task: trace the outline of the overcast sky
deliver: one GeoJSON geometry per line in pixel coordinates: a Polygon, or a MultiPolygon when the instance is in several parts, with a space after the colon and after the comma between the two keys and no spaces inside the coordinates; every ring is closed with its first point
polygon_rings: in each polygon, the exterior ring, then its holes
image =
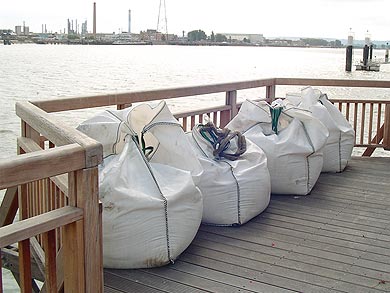
{"type": "MultiPolygon", "coordinates": [[[[182,34],[195,29],[203,29],[208,35],[213,31],[217,33],[257,33],[262,34],[266,37],[276,37],[281,36],[298,37],[346,38],[351,27],[356,39],[364,39],[367,29],[374,40],[390,41],[390,0],[270,0],[266,1],[256,0],[165,0],[168,29],[168,33],[182,34]]],[[[67,27],[67,19],[77,19],[79,24],[84,21],[88,20],[88,30],[92,32],[92,9],[94,1],[80,0],[12,0],[7,1],[3,0],[0,6],[0,29],[5,28],[14,29],[15,25],[22,25],[24,20],[32,32],[41,32],[42,24],[46,24],[48,31],[58,32],[67,27]]],[[[156,29],[160,0],[96,0],[97,6],[97,32],[112,32],[127,31],[128,25],[128,10],[131,9],[132,18],[131,29],[133,33],[138,33],[142,30],[151,29],[156,29]]]]}

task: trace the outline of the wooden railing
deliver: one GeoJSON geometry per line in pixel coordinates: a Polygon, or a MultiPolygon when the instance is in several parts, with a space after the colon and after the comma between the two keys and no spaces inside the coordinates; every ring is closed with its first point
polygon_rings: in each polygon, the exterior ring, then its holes
{"type": "MultiPolygon", "coordinates": [[[[10,268],[9,263],[15,261],[12,271],[19,281],[23,292],[40,289],[30,281],[34,279],[43,280],[43,289],[50,291],[64,290],[66,292],[101,292],[102,285],[101,211],[98,200],[98,174],[97,167],[103,157],[101,145],[58,120],[50,112],[55,112],[115,105],[120,110],[134,103],[165,99],[170,99],[220,93],[225,93],[225,101],[221,105],[174,114],[188,132],[196,123],[203,123],[203,114],[207,114],[214,123],[220,126],[225,126],[238,111],[240,106],[237,97],[240,90],[253,89],[265,89],[264,98],[270,101],[275,98],[277,86],[352,87],[379,88],[390,89],[390,81],[310,79],[273,78],[259,80],[211,85],[126,93],[120,94],[58,99],[17,103],[16,112],[21,119],[22,134],[18,141],[19,155],[0,162],[0,189],[7,189],[0,211],[0,244],[5,260],[2,266],[10,268]],[[13,223],[17,208],[19,211],[20,222],[13,223]],[[19,266],[13,258],[17,253],[19,257],[19,266]],[[11,247],[14,242],[18,242],[18,249],[11,247]]],[[[363,155],[371,155],[376,148],[390,149],[390,100],[354,100],[330,97],[335,104],[352,124],[356,132],[355,146],[365,148],[363,155]]]]}
{"type": "MultiPolygon", "coordinates": [[[[31,103],[23,102],[16,105],[16,112],[22,120],[22,135],[18,140],[18,149],[19,155],[0,162],[0,189],[7,189],[0,211],[2,215],[0,225],[0,246],[6,267],[17,268],[11,270],[19,284],[22,292],[42,291],[51,292],[103,292],[102,266],[101,210],[98,199],[98,165],[102,159],[102,145],[73,129],[62,124],[31,103]],[[17,209],[19,209],[19,221],[13,223],[17,209]],[[34,279],[42,281],[43,285],[40,289],[34,279]],[[12,245],[18,243],[17,248],[12,245]],[[18,263],[14,260],[18,256],[18,263]]],[[[2,291],[2,286],[0,281],[0,291],[2,291]]]]}
{"type": "Polygon", "coordinates": [[[351,100],[333,99],[332,101],[344,115],[351,124],[355,131],[355,147],[362,147],[367,149],[363,152],[363,156],[371,156],[376,148],[381,147],[389,150],[390,144],[389,128],[390,122],[390,101],[370,100],[360,101],[362,100],[351,100]]]}

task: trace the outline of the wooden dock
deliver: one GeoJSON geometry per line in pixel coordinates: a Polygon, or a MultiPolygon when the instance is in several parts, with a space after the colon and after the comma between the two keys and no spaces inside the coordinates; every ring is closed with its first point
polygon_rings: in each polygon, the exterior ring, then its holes
{"type": "Polygon", "coordinates": [[[241,227],[215,227],[202,225],[193,243],[179,258],[175,264],[160,268],[136,270],[122,270],[104,269],[105,292],[292,292],[390,292],[390,158],[374,158],[354,157],[344,172],[336,174],[322,174],[310,195],[306,196],[289,196],[273,195],[269,206],[265,212],[241,227]]]}
{"type": "MultiPolygon", "coordinates": [[[[390,101],[387,94],[390,88],[390,80],[314,79],[290,78],[268,78],[256,80],[102,95],[17,102],[15,111],[21,122],[21,135],[17,140],[18,155],[0,160],[0,189],[5,191],[0,207],[0,266],[11,271],[22,292],[145,292],[331,292],[390,292],[390,157],[369,157],[376,152],[385,156],[390,148],[390,101]],[[123,109],[135,103],[178,98],[192,98],[211,94],[226,98],[219,104],[202,109],[188,109],[174,115],[187,132],[197,123],[203,123],[203,114],[207,114],[215,124],[224,127],[240,109],[239,94],[244,90],[257,90],[269,101],[275,100],[278,87],[309,86],[323,88],[365,88],[384,95],[347,99],[341,95],[330,99],[351,124],[356,134],[354,146],[361,150],[363,158],[354,158],[342,174],[322,174],[310,196],[273,196],[269,207],[261,215],[239,228],[229,228],[202,226],[192,244],[173,265],[149,270],[103,270],[102,207],[99,201],[98,167],[103,158],[102,145],[63,122],[55,113],[100,107],[113,107],[123,109]],[[41,289],[35,281],[42,281],[41,289]]],[[[0,293],[4,290],[0,272],[0,293]]]]}

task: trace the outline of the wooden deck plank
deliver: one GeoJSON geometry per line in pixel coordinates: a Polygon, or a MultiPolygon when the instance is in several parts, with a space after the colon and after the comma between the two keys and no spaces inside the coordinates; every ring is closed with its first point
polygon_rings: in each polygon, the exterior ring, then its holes
{"type": "Polygon", "coordinates": [[[332,200],[323,199],[314,199],[307,197],[298,197],[294,198],[290,197],[286,197],[283,199],[275,198],[274,196],[273,201],[278,201],[282,200],[284,204],[289,204],[296,205],[301,207],[305,207],[316,208],[322,210],[321,214],[325,214],[329,211],[335,211],[338,213],[346,213],[358,216],[363,216],[376,220],[382,221],[383,223],[387,223],[388,216],[372,211],[368,211],[364,209],[359,209],[352,204],[354,203],[343,203],[345,204],[336,203],[332,200]]]}
{"type": "MultiPolygon", "coordinates": [[[[181,283],[185,283],[189,285],[193,286],[205,292],[241,292],[254,292],[239,288],[240,283],[232,282],[236,285],[230,285],[229,282],[221,282],[221,274],[210,269],[206,267],[199,266],[186,264],[182,260],[178,260],[175,265],[167,268],[159,268],[151,270],[154,273],[158,273],[160,276],[164,276],[170,280],[175,281],[181,283]]],[[[226,275],[222,274],[222,278],[226,275]]]]}
{"type": "Polygon", "coordinates": [[[268,221],[273,221],[276,223],[280,222],[283,223],[289,223],[294,225],[298,225],[304,227],[310,227],[316,229],[321,229],[325,231],[330,231],[338,233],[343,233],[349,235],[358,236],[362,236],[368,239],[380,240],[390,242],[390,235],[382,234],[378,234],[382,232],[380,231],[376,232],[364,231],[357,226],[353,227],[354,228],[348,227],[338,226],[333,224],[329,224],[330,220],[327,222],[323,222],[311,221],[305,220],[291,216],[269,213],[265,213],[258,218],[253,221],[260,221],[265,224],[268,221]]]}
{"type": "MultiPolygon", "coordinates": [[[[282,278],[268,274],[263,274],[254,270],[238,266],[212,259],[200,256],[192,255],[189,253],[184,253],[181,257],[181,262],[180,260],[174,269],[196,274],[204,279],[211,278],[215,279],[222,283],[228,284],[232,286],[237,286],[240,288],[236,288],[236,292],[288,292],[290,291],[282,287],[286,285],[274,279],[278,278],[280,281],[282,278]],[[276,285],[272,284],[279,283],[276,285]]],[[[216,287],[212,292],[220,292],[220,287],[216,287]]],[[[301,282],[292,280],[291,283],[297,283],[301,284],[301,282]]],[[[296,284],[290,284],[290,286],[296,286],[296,284]]],[[[233,291],[225,291],[229,293],[233,291]]]]}
{"type": "Polygon", "coordinates": [[[153,271],[158,271],[158,269],[151,269],[147,270],[108,270],[108,272],[119,277],[138,282],[146,285],[150,287],[158,290],[162,290],[168,292],[181,292],[198,293],[202,291],[197,288],[184,284],[173,281],[165,277],[160,276],[159,274],[153,271]]]}
{"type": "Polygon", "coordinates": [[[226,247],[220,248],[224,245],[214,245],[212,249],[195,245],[191,246],[183,258],[185,259],[194,254],[193,256],[209,258],[215,261],[222,262],[236,266],[233,272],[238,273],[238,268],[245,268],[250,270],[250,274],[246,273],[246,278],[252,274],[261,273],[261,277],[256,276],[258,281],[263,277],[263,282],[270,281],[268,274],[277,275],[286,279],[283,281],[279,279],[275,285],[282,285],[284,281],[286,286],[292,287],[292,279],[301,281],[297,287],[292,289],[299,290],[303,290],[304,292],[321,290],[323,287],[328,288],[333,288],[334,283],[338,281],[356,292],[364,288],[366,292],[373,286],[377,285],[377,280],[367,279],[365,284],[355,285],[356,278],[351,282],[347,282],[339,277],[344,276],[340,273],[332,275],[331,270],[327,270],[322,268],[317,265],[303,264],[299,262],[288,261],[284,258],[277,258],[272,262],[264,261],[264,252],[250,253],[250,251],[240,250],[236,247],[223,251],[226,247]],[[307,283],[311,284],[308,287],[307,283]]]}
{"type": "MultiPolygon", "coordinates": [[[[344,249],[336,246],[328,245],[320,245],[320,243],[312,242],[297,238],[279,237],[280,235],[276,234],[262,233],[257,233],[252,230],[243,230],[241,226],[240,231],[221,231],[219,228],[218,234],[236,238],[244,241],[266,245],[274,247],[282,247],[287,250],[289,249],[306,254],[309,254],[313,256],[319,255],[325,258],[337,261],[338,260],[346,263],[353,264],[366,252],[361,252],[350,249],[344,249]]],[[[374,270],[378,270],[381,264],[370,260],[366,260],[365,267],[374,270]]],[[[382,262],[383,258],[381,258],[382,262]]]]}
{"type": "Polygon", "coordinates": [[[322,174],[310,195],[300,196],[272,195],[270,206],[260,215],[241,227],[218,227],[202,225],[192,244],[179,258],[175,264],[161,268],[137,270],[105,270],[107,292],[142,292],[150,287],[155,292],[338,292],[390,292],[390,184],[388,179],[390,174],[390,158],[354,158],[343,173],[332,173],[322,174]]]}
{"type": "Polygon", "coordinates": [[[118,291],[121,292],[129,292],[127,288],[132,288],[133,292],[146,293],[153,293],[162,292],[152,287],[146,286],[143,284],[138,283],[140,282],[130,280],[109,272],[105,270],[104,274],[104,278],[105,288],[110,288],[111,290],[115,290],[116,293],[118,289],[118,291]]]}
{"type": "Polygon", "coordinates": [[[255,243],[233,238],[206,232],[200,232],[194,242],[196,246],[199,239],[210,241],[209,239],[217,243],[234,247],[239,250],[243,249],[247,250],[251,253],[258,253],[272,255],[284,260],[300,262],[301,264],[315,265],[321,268],[330,269],[332,273],[343,274],[347,280],[356,281],[356,283],[362,282],[366,282],[366,278],[378,280],[378,278],[390,278],[390,273],[380,273],[360,266],[357,270],[348,270],[352,265],[356,262],[357,258],[347,258],[337,255],[337,253],[326,253],[313,249],[303,248],[297,245],[292,245],[278,242],[277,244],[271,245],[267,243],[263,244],[255,243]],[[344,272],[348,271],[352,275],[349,275],[344,272]],[[358,281],[354,280],[357,275],[358,281]]]}
{"type": "Polygon", "coordinates": [[[363,219],[354,217],[349,217],[351,220],[348,221],[348,217],[343,214],[342,218],[336,216],[332,218],[328,218],[319,216],[312,209],[308,209],[307,212],[298,214],[288,210],[277,207],[271,207],[267,209],[267,213],[262,214],[262,216],[269,217],[286,217],[290,219],[290,221],[295,221],[303,223],[306,225],[310,225],[319,227],[323,225],[323,220],[329,229],[348,228],[359,231],[372,233],[375,237],[379,237],[382,235],[390,236],[390,231],[387,231],[383,228],[367,225],[363,219]]]}
{"type": "Polygon", "coordinates": [[[386,231],[388,224],[388,220],[384,219],[373,218],[373,216],[359,215],[352,214],[347,211],[340,213],[340,210],[336,210],[326,209],[320,207],[304,206],[297,203],[288,203],[280,202],[276,205],[274,198],[273,201],[267,210],[276,208],[279,211],[294,213],[295,215],[300,217],[305,216],[312,216],[320,220],[337,220],[341,222],[350,223],[356,223],[365,227],[371,227],[379,229],[386,231]]]}
{"type": "Polygon", "coordinates": [[[258,225],[265,225],[271,228],[276,227],[285,229],[289,229],[290,231],[308,233],[326,237],[333,241],[332,239],[336,239],[344,241],[351,241],[362,245],[366,245],[375,246],[379,248],[385,248],[384,253],[390,253],[387,249],[390,245],[390,241],[389,236],[384,236],[380,239],[371,238],[365,233],[361,233],[361,231],[355,231],[355,233],[347,233],[346,229],[327,229],[326,223],[319,227],[313,227],[305,225],[298,225],[292,221],[282,221],[274,219],[260,218],[259,219],[252,221],[258,225]]]}

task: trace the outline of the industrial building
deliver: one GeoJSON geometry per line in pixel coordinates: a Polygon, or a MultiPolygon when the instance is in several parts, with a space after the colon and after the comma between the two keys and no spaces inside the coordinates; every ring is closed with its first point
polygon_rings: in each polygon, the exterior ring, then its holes
{"type": "Polygon", "coordinates": [[[263,34],[247,34],[229,33],[221,33],[219,34],[225,35],[227,39],[231,40],[233,42],[242,42],[245,40],[249,40],[250,43],[255,44],[260,44],[264,42],[265,38],[264,38],[263,34]]]}

